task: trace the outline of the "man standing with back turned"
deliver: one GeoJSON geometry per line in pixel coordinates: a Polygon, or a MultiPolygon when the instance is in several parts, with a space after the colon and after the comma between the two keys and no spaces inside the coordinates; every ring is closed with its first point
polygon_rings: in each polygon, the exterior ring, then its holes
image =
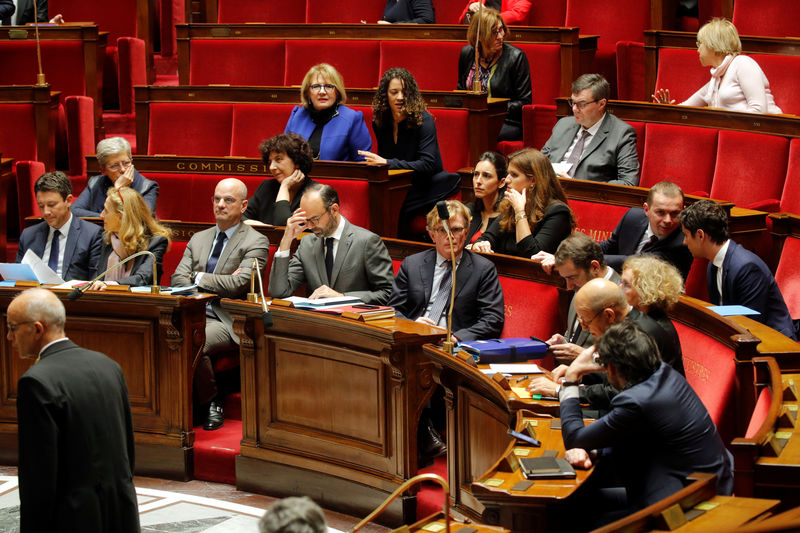
{"type": "Polygon", "coordinates": [[[52,292],[42,289],[30,289],[18,295],[8,307],[7,318],[8,339],[23,359],[39,359],[19,380],[17,400],[19,451],[19,493],[21,505],[21,533],[68,531],[126,533],[139,531],[138,505],[133,482],[134,458],[134,441],[131,415],[125,378],[118,364],[102,354],[78,347],[64,335],[66,317],[64,306],[52,292]]]}

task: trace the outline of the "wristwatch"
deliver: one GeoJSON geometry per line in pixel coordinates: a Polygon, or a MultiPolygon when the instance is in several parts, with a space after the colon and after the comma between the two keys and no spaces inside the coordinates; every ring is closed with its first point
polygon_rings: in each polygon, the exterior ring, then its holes
{"type": "Polygon", "coordinates": [[[197,276],[197,272],[193,272],[195,271],[191,272],[189,277],[191,284],[195,284],[195,281],[197,276]]]}
{"type": "Polygon", "coordinates": [[[526,218],[526,214],[524,213],[517,213],[515,216],[515,222],[517,222],[522,220],[526,218]]]}
{"type": "Polygon", "coordinates": [[[578,381],[567,381],[565,380],[561,382],[561,387],[576,386],[580,386],[581,383],[578,381]]]}

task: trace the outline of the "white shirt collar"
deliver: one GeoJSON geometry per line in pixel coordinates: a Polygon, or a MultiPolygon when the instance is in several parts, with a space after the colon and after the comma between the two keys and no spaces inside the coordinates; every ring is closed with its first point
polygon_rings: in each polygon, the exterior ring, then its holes
{"type": "Polygon", "coordinates": [[[49,237],[56,229],[64,236],[68,235],[71,224],[73,217],[70,211],[70,215],[67,220],[61,227],[57,228],[50,226],[50,230],[49,237]]]}
{"type": "Polygon", "coordinates": [[[41,356],[44,351],[49,347],[57,343],[69,340],[67,337],[62,337],[53,341],[52,341],[44,346],[40,349],[39,356],[41,356]]]}
{"type": "Polygon", "coordinates": [[[241,223],[241,222],[223,231],[218,227],[220,226],[216,226],[215,239],[215,241],[217,237],[220,232],[224,232],[227,236],[227,240],[230,240],[238,228],[241,223]]]}
{"type": "Polygon", "coordinates": [[[588,128],[585,128],[581,127],[580,130],[582,131],[586,131],[593,137],[598,131],[606,116],[605,112],[604,114],[595,124],[588,128]]]}
{"type": "Polygon", "coordinates": [[[730,239],[727,239],[715,256],[712,262],[714,266],[716,266],[720,270],[722,269],[725,257],[730,243],[730,239]]]}
{"type": "Polygon", "coordinates": [[[336,229],[329,237],[334,238],[336,242],[340,241],[343,233],[344,228],[346,221],[345,217],[340,215],[339,223],[336,229]]]}

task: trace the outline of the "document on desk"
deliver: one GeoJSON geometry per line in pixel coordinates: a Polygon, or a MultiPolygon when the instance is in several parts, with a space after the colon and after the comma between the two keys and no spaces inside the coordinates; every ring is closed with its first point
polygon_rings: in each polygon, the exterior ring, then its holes
{"type": "Polygon", "coordinates": [[[752,315],[757,315],[761,313],[745,306],[739,305],[721,305],[719,306],[711,306],[707,308],[721,316],[736,316],[741,315],[745,316],[752,315]]]}
{"type": "Polygon", "coordinates": [[[292,302],[295,308],[310,310],[318,310],[346,305],[351,305],[355,303],[362,303],[360,299],[354,297],[346,296],[337,297],[312,299],[295,296],[291,296],[283,300],[292,302]]]}
{"type": "Polygon", "coordinates": [[[519,363],[517,364],[490,364],[488,369],[482,369],[483,374],[492,375],[499,373],[514,375],[512,374],[539,374],[545,372],[537,364],[527,363],[519,363]]]}

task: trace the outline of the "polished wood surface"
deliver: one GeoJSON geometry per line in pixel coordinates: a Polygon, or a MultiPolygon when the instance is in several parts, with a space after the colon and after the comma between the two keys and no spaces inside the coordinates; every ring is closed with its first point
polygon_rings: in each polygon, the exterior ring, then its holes
{"type": "MultiPolygon", "coordinates": [[[[130,293],[89,291],[76,301],[68,301],[66,290],[55,290],[65,305],[67,313],[66,335],[81,347],[102,352],[120,364],[126,379],[133,417],[136,449],[136,474],[158,476],[181,480],[191,479],[193,469],[192,378],[195,359],[205,340],[205,305],[211,295],[180,297],[130,293]]],[[[16,381],[31,365],[33,361],[20,359],[7,339],[6,314],[0,315],[0,331],[3,341],[0,345],[0,366],[3,370],[0,382],[0,463],[17,464],[16,381]]],[[[6,309],[11,300],[21,289],[0,287],[0,307],[6,309]]]]}
{"type": "MultiPolygon", "coordinates": [[[[222,304],[234,318],[234,329],[240,337],[243,439],[236,465],[237,488],[280,496],[308,494],[324,506],[353,514],[367,514],[404,481],[417,473],[417,421],[433,390],[430,365],[424,358],[421,345],[442,339],[444,330],[404,319],[394,318],[364,323],[323,313],[272,306],[273,326],[265,330],[259,304],[223,299],[222,304]]],[[[388,523],[396,524],[413,522],[415,499],[413,495],[400,498],[385,511],[388,523]]]]}
{"type": "MultiPolygon", "coordinates": [[[[32,104],[34,108],[34,118],[36,137],[36,160],[41,161],[48,171],[55,170],[55,137],[58,124],[58,110],[61,99],[61,91],[50,91],[50,86],[18,85],[12,86],[0,86],[0,103],[25,104],[32,104]]],[[[9,197],[4,195],[3,203],[9,197]]],[[[11,156],[14,154],[5,154],[11,156]]]]}

